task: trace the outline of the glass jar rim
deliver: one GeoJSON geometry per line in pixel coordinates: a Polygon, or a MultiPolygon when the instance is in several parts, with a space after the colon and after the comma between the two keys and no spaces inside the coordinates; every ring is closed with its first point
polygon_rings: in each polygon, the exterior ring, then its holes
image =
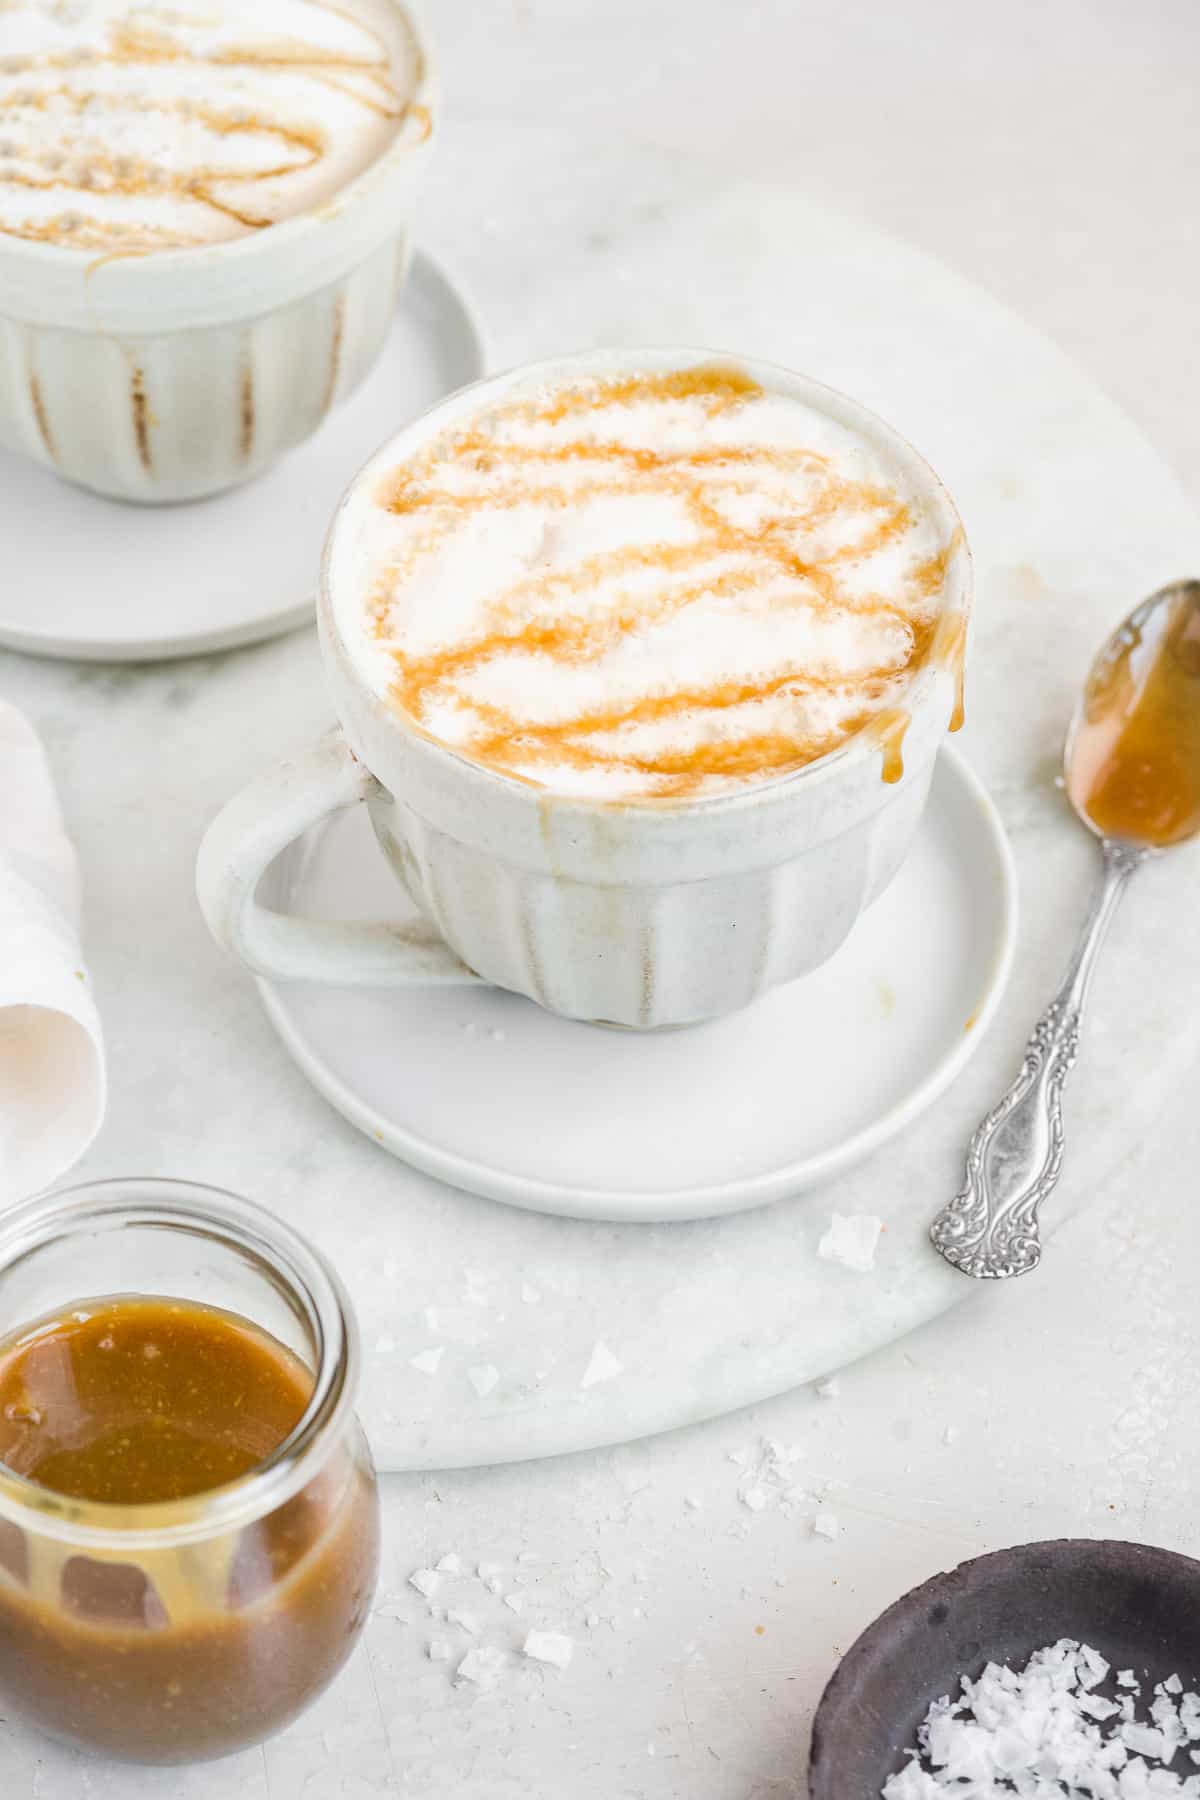
{"type": "Polygon", "coordinates": [[[294,1428],[269,1455],[238,1479],[181,1499],[144,1505],[83,1501],[59,1494],[0,1465],[0,1516],[20,1527],[86,1547],[133,1552],[187,1545],[235,1530],[276,1509],[306,1486],[324,1463],[350,1418],[358,1381],[359,1341],[352,1306],[340,1277],[323,1254],[276,1214],[256,1203],[214,1186],[166,1177],[118,1177],[78,1184],[23,1201],[0,1212],[0,1274],[65,1234],[137,1226],[200,1234],[254,1260],[303,1318],[316,1346],[315,1380],[309,1402],[294,1428]]]}

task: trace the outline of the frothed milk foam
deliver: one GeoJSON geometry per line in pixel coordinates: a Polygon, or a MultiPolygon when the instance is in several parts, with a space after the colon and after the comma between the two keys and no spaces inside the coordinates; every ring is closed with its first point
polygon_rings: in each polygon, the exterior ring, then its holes
{"type": "Polygon", "coordinates": [[[234,239],[326,202],[385,150],[404,120],[422,73],[419,50],[400,7],[385,0],[190,0],[178,5],[132,0],[0,0],[0,234],[103,251],[172,249],[234,239]]]}
{"type": "Polygon", "coordinates": [[[353,660],[374,690],[429,737],[508,776],[563,794],[627,800],[717,794],[794,771],[891,716],[937,635],[951,543],[881,446],[794,397],[766,390],[734,364],[705,364],[679,370],[521,384],[357,486],[339,523],[338,628],[353,660]]]}

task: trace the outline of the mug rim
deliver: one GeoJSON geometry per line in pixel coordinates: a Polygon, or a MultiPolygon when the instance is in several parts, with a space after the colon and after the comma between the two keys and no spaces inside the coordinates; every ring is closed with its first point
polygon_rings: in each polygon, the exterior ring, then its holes
{"type": "MultiPolygon", "coordinates": [[[[444,420],[474,411],[484,396],[537,379],[633,368],[669,368],[713,363],[733,365],[784,397],[816,396],[818,410],[880,442],[901,467],[914,471],[947,518],[961,562],[957,594],[939,607],[938,621],[960,613],[969,626],[973,604],[973,559],[961,515],[946,483],[920,451],[883,417],[847,393],[787,365],[708,346],[647,344],[630,347],[600,346],[519,363],[485,375],[439,399],[377,447],[352,476],[338,500],[323,542],[317,600],[317,614],[323,654],[338,661],[349,680],[399,732],[459,772],[511,797],[524,794],[557,809],[593,815],[623,812],[677,816],[726,812],[792,792],[800,782],[811,787],[848,763],[861,761],[870,746],[870,722],[828,752],[794,769],[723,792],[685,796],[648,794],[610,797],[564,793],[525,781],[468,757],[386,702],[359,672],[340,628],[333,565],[350,502],[384,462],[396,462],[444,420]]],[[[933,686],[940,669],[927,660],[913,669],[900,692],[913,717],[933,686]]]]}

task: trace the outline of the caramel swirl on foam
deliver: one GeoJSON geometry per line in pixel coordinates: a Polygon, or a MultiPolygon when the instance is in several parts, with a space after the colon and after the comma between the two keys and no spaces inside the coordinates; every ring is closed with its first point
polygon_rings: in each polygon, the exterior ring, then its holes
{"type": "Polygon", "coordinates": [[[791,398],[766,391],[735,366],[705,366],[524,391],[432,441],[377,483],[359,513],[362,608],[357,628],[375,684],[425,732],[484,765],[555,791],[625,798],[716,793],[797,770],[876,720],[887,725],[912,673],[938,639],[949,546],[867,439],[791,398]]]}
{"type": "Polygon", "coordinates": [[[343,7],[326,0],[185,0],[178,5],[130,0],[0,0],[0,233],[61,245],[121,253],[183,248],[246,235],[325,202],[377,158],[409,116],[421,72],[419,50],[399,8],[383,0],[343,7]]]}

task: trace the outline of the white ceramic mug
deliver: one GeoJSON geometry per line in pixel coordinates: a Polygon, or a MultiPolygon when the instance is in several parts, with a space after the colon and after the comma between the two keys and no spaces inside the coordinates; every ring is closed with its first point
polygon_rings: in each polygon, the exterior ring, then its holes
{"type": "MultiPolygon", "coordinates": [[[[214,821],[200,849],[198,894],[213,935],[257,972],[271,977],[374,986],[485,979],[570,1018],[644,1028],[680,1025],[739,1010],[770,988],[805,975],[826,960],[897,871],[919,824],[937,752],[954,708],[972,574],[957,514],[939,479],[910,446],[860,405],[798,374],[738,359],[760,385],[801,400],[879,445],[954,548],[948,562],[943,606],[955,657],[923,663],[907,691],[902,777],[884,781],[885,747],[869,727],[833,753],[793,773],[711,797],[612,802],[554,794],[473,763],[423,734],[372,691],[353,664],[336,617],[351,571],[344,499],[327,538],[318,608],[322,649],[340,729],[244,789],[214,821]],[[427,924],[327,924],[278,914],[259,905],[254,892],[267,865],[303,832],[359,800],[366,803],[383,853],[427,924]]],[[[404,430],[374,456],[353,484],[372,481],[426,441],[530,377],[525,368],[461,390],[404,430]]],[[[549,382],[575,375],[665,369],[713,358],[694,350],[596,352],[543,365],[535,372],[549,382]]]]}
{"type": "Polygon", "coordinates": [[[409,256],[408,227],[415,185],[428,153],[437,91],[431,44],[407,5],[396,0],[396,14],[413,36],[420,77],[397,135],[375,162],[323,204],[247,236],[198,247],[122,256],[0,235],[0,446],[22,452],[74,482],[114,497],[145,502],[179,501],[216,493],[255,476],[314,431],[326,415],[368,372],[385,344],[409,256]]]}

